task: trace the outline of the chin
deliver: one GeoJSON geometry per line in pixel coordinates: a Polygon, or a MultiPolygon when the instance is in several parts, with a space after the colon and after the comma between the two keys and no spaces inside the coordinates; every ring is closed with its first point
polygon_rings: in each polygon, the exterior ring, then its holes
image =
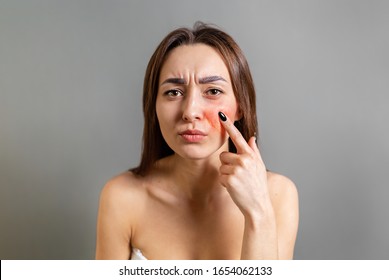
{"type": "Polygon", "coordinates": [[[217,154],[217,157],[221,151],[220,152],[220,147],[216,147],[210,148],[212,147],[206,147],[199,145],[200,146],[195,146],[185,147],[175,150],[175,153],[181,157],[185,159],[196,160],[201,160],[205,159],[210,158],[216,154],[217,154]]]}
{"type": "Polygon", "coordinates": [[[212,153],[205,153],[204,151],[202,152],[176,152],[176,154],[185,159],[192,160],[201,160],[206,159],[212,156],[212,153]]]}

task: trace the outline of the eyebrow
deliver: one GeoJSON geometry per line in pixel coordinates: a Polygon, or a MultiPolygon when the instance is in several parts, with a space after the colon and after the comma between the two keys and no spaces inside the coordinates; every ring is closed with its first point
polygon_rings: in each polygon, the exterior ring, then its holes
{"type": "MultiPolygon", "coordinates": [[[[201,84],[205,84],[214,82],[219,81],[227,82],[223,77],[219,76],[207,76],[209,77],[204,77],[199,79],[199,83],[201,84]]],[[[161,85],[169,83],[173,84],[177,84],[182,85],[187,83],[185,79],[183,78],[169,78],[165,80],[161,85]]]]}
{"type": "Polygon", "coordinates": [[[183,78],[169,78],[165,80],[161,85],[169,83],[174,84],[186,84],[186,80],[183,78]]]}
{"type": "Polygon", "coordinates": [[[199,81],[200,85],[201,84],[211,83],[217,81],[222,81],[227,82],[223,77],[219,76],[210,76],[208,77],[200,78],[199,81]]]}

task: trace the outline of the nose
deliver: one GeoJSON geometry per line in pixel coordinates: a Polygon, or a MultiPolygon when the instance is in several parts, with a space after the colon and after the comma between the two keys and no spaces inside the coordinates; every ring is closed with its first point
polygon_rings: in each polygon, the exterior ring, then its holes
{"type": "Polygon", "coordinates": [[[201,120],[203,115],[203,111],[201,101],[201,94],[196,91],[196,90],[192,89],[187,91],[187,93],[184,99],[184,101],[182,107],[182,119],[187,122],[192,122],[196,120],[201,120]]]}

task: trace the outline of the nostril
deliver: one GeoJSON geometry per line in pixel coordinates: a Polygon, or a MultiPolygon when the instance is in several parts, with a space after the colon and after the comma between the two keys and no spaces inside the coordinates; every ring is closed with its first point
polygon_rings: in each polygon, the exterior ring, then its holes
{"type": "Polygon", "coordinates": [[[186,121],[190,122],[195,120],[199,120],[202,118],[199,116],[194,114],[190,115],[186,114],[183,114],[182,118],[185,122],[186,121]]]}

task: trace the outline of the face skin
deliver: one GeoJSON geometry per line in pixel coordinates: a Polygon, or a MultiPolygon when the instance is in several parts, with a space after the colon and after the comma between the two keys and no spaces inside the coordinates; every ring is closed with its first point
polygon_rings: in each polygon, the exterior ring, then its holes
{"type": "Polygon", "coordinates": [[[229,119],[234,121],[239,119],[238,108],[227,67],[218,53],[211,47],[204,44],[183,45],[171,51],[161,70],[156,105],[156,111],[162,134],[165,140],[175,153],[184,158],[191,159],[205,159],[216,154],[217,151],[228,150],[227,141],[228,137],[219,120],[218,112],[222,111],[229,119]]]}

